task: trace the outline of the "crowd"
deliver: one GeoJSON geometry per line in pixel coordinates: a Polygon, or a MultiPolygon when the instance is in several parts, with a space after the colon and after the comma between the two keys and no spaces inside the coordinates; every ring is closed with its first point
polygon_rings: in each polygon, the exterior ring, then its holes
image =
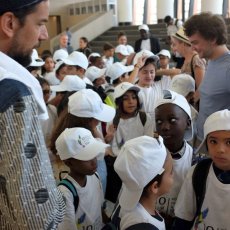
{"type": "Polygon", "coordinates": [[[71,35],[68,27],[60,36],[59,45],[51,51],[45,50],[39,55],[36,49],[40,42],[49,38],[45,24],[48,20],[49,0],[4,0],[0,7],[0,118],[1,130],[0,153],[0,229],[8,230],[45,229],[73,230],[106,229],[136,230],[140,229],[153,230],[184,230],[197,229],[228,230],[230,225],[230,110],[230,103],[228,97],[230,93],[230,53],[227,47],[227,28],[223,18],[208,12],[194,15],[185,22],[166,16],[165,20],[168,36],[166,42],[172,46],[170,50],[161,49],[159,40],[151,35],[148,25],[139,25],[140,37],[135,43],[135,47],[129,45],[125,32],[121,31],[117,37],[117,47],[105,42],[101,53],[95,53],[84,34],[79,41],[79,49],[74,51],[70,41],[71,35]],[[31,34],[25,43],[24,33],[31,34]]]}

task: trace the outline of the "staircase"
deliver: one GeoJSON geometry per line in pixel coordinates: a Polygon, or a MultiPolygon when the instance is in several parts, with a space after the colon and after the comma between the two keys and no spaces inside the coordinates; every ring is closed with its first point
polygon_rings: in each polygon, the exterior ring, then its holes
{"type": "MultiPolygon", "coordinates": [[[[138,26],[116,26],[118,27],[113,27],[90,42],[90,46],[91,46],[93,52],[97,52],[101,54],[103,53],[103,45],[107,42],[111,43],[115,48],[117,45],[117,36],[120,31],[124,31],[126,33],[128,41],[128,44],[134,47],[135,41],[139,39],[140,35],[138,30],[138,26]]],[[[159,24],[149,25],[150,32],[153,36],[158,38],[160,42],[161,48],[162,49],[170,49],[169,45],[165,45],[165,41],[167,34],[166,28],[164,23],[157,23],[159,24]]]]}

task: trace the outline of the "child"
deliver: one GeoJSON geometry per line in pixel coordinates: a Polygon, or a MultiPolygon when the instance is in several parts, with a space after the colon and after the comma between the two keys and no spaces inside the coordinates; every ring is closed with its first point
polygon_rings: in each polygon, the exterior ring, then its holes
{"type": "Polygon", "coordinates": [[[116,115],[113,121],[113,125],[116,130],[112,142],[112,148],[114,156],[118,156],[119,153],[122,146],[126,141],[139,136],[145,135],[149,136],[153,136],[154,127],[151,121],[151,117],[143,112],[140,112],[140,104],[138,96],[139,91],[140,91],[139,87],[127,82],[124,82],[115,87],[114,97],[117,107],[116,115]]]}
{"type": "MultiPolygon", "coordinates": [[[[185,74],[181,74],[175,75],[172,79],[170,89],[171,90],[176,92],[184,96],[188,102],[191,110],[191,116],[192,120],[193,130],[196,130],[196,122],[198,114],[197,110],[193,107],[194,105],[195,84],[195,80],[190,75],[183,73],[185,74]]],[[[193,139],[190,144],[191,144],[192,147],[194,145],[194,141],[193,139]]],[[[194,135],[193,133],[195,140],[195,132],[194,135]]]]}
{"type": "Polygon", "coordinates": [[[158,139],[146,136],[141,136],[127,141],[124,145],[114,164],[115,170],[121,178],[123,185],[119,200],[119,204],[121,208],[119,215],[121,219],[120,226],[121,230],[130,229],[128,230],[137,229],[165,229],[164,220],[156,210],[155,203],[158,197],[169,191],[173,181],[172,157],[167,153],[161,137],[157,138],[158,139]]]}
{"type": "Polygon", "coordinates": [[[59,225],[58,230],[64,230],[91,229],[95,229],[99,230],[103,227],[102,222],[101,208],[103,201],[103,193],[101,184],[98,175],[96,175],[97,163],[97,157],[103,157],[103,154],[107,145],[100,141],[98,141],[94,138],[89,130],[77,127],[75,128],[65,129],[61,134],[56,141],[56,147],[60,157],[69,168],[70,172],[66,178],[72,183],[76,190],[79,198],[78,207],[74,207],[74,198],[72,193],[68,188],[63,185],[59,185],[59,188],[62,192],[65,198],[66,206],[66,212],[63,220],[59,225]]]}
{"type": "Polygon", "coordinates": [[[120,155],[121,148],[125,143],[127,141],[136,137],[145,135],[149,136],[153,136],[153,132],[154,130],[152,121],[150,116],[143,112],[140,112],[140,104],[138,96],[140,89],[136,86],[128,82],[124,82],[115,87],[115,93],[114,93],[117,109],[115,117],[112,124],[109,127],[107,131],[107,137],[106,141],[109,142],[108,137],[111,137],[112,141],[111,144],[114,157],[110,157],[110,162],[107,156],[107,159],[106,157],[108,175],[108,179],[106,191],[106,199],[107,199],[115,203],[121,186],[121,182],[116,173],[114,172],[113,165],[109,164],[111,161],[114,162],[116,156],[120,155]]]}
{"type": "Polygon", "coordinates": [[[114,62],[114,46],[110,43],[105,43],[103,47],[103,51],[104,53],[103,57],[102,57],[105,64],[105,66],[106,68],[113,64],[114,62]]]}
{"type": "Polygon", "coordinates": [[[174,183],[169,193],[159,198],[157,202],[157,209],[168,217],[168,220],[166,220],[166,224],[169,228],[172,223],[172,217],[174,217],[174,206],[179,192],[186,175],[192,164],[192,160],[193,150],[186,140],[190,140],[193,134],[191,124],[191,112],[190,107],[187,101],[183,96],[176,93],[172,91],[164,90],[164,98],[160,100],[157,104],[155,111],[155,117],[156,129],[157,133],[163,137],[164,143],[166,147],[170,153],[173,159],[174,177],[174,183]]]}
{"type": "Polygon", "coordinates": [[[137,53],[134,59],[134,65],[138,67],[139,67],[138,77],[139,77],[138,85],[141,89],[139,95],[143,108],[142,106],[143,111],[150,114],[151,117],[153,122],[155,121],[154,115],[154,111],[157,101],[162,98],[163,92],[164,89],[168,89],[170,84],[171,78],[166,76],[163,76],[160,81],[154,82],[158,62],[159,58],[151,52],[146,50],[144,50],[138,53],[137,53]],[[140,66],[137,64],[138,60],[141,56],[145,56],[146,58],[143,66],[140,66]]]}
{"type": "Polygon", "coordinates": [[[49,82],[44,79],[45,78],[37,77],[37,79],[39,82],[42,88],[44,101],[45,101],[48,114],[49,118],[46,120],[40,120],[42,128],[42,129],[45,139],[47,146],[50,140],[52,130],[57,118],[57,111],[56,107],[48,103],[51,93],[49,82]]]}
{"type": "MultiPolygon", "coordinates": [[[[178,197],[175,208],[176,221],[175,221],[173,230],[186,230],[195,229],[199,230],[208,229],[229,229],[230,223],[229,219],[230,215],[230,195],[229,197],[230,189],[230,149],[229,145],[230,137],[230,111],[226,109],[227,110],[218,111],[210,115],[206,120],[204,127],[204,139],[199,148],[200,152],[204,151],[209,154],[211,159],[207,171],[206,180],[202,182],[202,177],[193,177],[196,168],[203,163],[202,161],[192,168],[187,175],[178,197]],[[203,197],[203,201],[198,207],[196,204],[196,196],[194,192],[194,179],[201,185],[206,187],[206,192],[204,189],[203,197]]],[[[206,168],[202,168],[203,172],[206,168]]]]}
{"type": "Polygon", "coordinates": [[[169,65],[171,57],[171,55],[169,51],[165,49],[163,49],[156,55],[159,57],[159,61],[160,69],[168,69],[170,68],[169,65]]]}

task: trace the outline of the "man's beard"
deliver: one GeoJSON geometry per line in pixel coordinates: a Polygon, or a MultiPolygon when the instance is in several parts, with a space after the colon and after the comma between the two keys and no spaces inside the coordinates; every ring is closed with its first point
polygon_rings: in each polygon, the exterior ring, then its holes
{"type": "Polygon", "coordinates": [[[20,64],[25,67],[28,67],[30,64],[32,60],[31,58],[31,54],[26,55],[20,54],[11,54],[13,55],[8,54],[10,57],[20,64]]]}

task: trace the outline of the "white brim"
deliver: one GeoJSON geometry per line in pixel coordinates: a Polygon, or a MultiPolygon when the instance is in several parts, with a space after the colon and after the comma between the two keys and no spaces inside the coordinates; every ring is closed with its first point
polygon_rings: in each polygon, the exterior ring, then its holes
{"type": "Polygon", "coordinates": [[[122,209],[124,209],[126,211],[130,211],[134,209],[137,205],[138,204],[142,194],[143,190],[144,189],[135,190],[131,190],[126,187],[123,182],[122,187],[121,194],[119,199],[119,203],[122,209]]]}
{"type": "Polygon", "coordinates": [[[94,140],[96,141],[91,144],[90,144],[86,147],[79,153],[76,154],[76,157],[71,157],[79,160],[84,161],[88,161],[93,159],[96,158],[99,160],[103,159],[105,153],[105,149],[110,146],[109,145],[97,140],[94,140]]]}
{"type": "Polygon", "coordinates": [[[51,91],[57,92],[61,92],[68,91],[67,89],[63,88],[64,87],[60,84],[61,85],[56,85],[50,86],[51,91]]]}
{"type": "Polygon", "coordinates": [[[94,118],[100,121],[104,122],[108,122],[112,121],[115,115],[115,110],[114,108],[103,103],[103,108],[101,112],[96,114],[95,114],[94,118]]]}

